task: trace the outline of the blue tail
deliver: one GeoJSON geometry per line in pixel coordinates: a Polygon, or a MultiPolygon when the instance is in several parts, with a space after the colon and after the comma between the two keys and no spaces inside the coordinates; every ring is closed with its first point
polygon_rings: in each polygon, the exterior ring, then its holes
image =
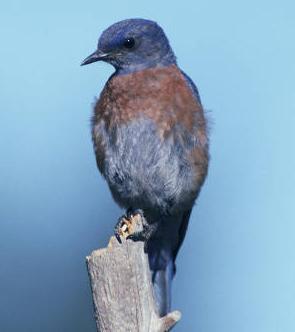
{"type": "Polygon", "coordinates": [[[152,280],[154,288],[154,293],[159,313],[161,317],[166,315],[170,311],[171,307],[171,293],[172,281],[174,274],[174,264],[173,260],[170,260],[165,268],[160,270],[152,270],[152,280]]]}
{"type": "Polygon", "coordinates": [[[175,261],[177,254],[185,235],[190,214],[190,210],[176,215],[162,216],[156,219],[152,217],[148,220],[157,220],[159,225],[160,225],[156,235],[149,241],[148,250],[149,263],[152,275],[152,280],[154,288],[154,294],[160,316],[163,316],[170,312],[171,306],[171,294],[172,282],[175,272],[175,261]]]}

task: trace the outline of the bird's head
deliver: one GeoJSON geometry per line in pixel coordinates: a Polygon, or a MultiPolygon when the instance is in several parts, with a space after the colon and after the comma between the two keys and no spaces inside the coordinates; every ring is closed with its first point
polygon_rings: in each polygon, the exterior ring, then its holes
{"type": "Polygon", "coordinates": [[[176,63],[175,57],[168,40],[160,26],[156,23],[152,21],[143,19],[127,19],[114,24],[104,31],[98,41],[97,50],[85,59],[81,65],[89,64],[98,61],[104,61],[114,66],[118,73],[128,73],[147,68],[165,66],[176,63]]]}

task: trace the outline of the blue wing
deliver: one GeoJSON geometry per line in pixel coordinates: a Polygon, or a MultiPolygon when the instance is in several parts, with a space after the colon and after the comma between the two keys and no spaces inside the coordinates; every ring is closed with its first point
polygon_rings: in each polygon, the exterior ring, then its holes
{"type": "Polygon", "coordinates": [[[188,84],[193,92],[194,96],[201,105],[201,101],[199,93],[197,88],[193,81],[186,73],[181,70],[181,72],[185,78],[188,84]]]}

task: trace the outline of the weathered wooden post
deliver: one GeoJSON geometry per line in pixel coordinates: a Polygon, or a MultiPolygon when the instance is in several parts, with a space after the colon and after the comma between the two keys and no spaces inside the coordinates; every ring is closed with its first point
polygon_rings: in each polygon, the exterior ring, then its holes
{"type": "Polygon", "coordinates": [[[169,331],[176,323],[180,319],[181,315],[179,311],[174,311],[168,314],[164,317],[159,317],[156,306],[153,294],[153,289],[147,254],[144,251],[144,244],[141,242],[134,242],[130,240],[126,240],[126,236],[132,233],[136,227],[140,227],[141,223],[140,216],[136,215],[131,222],[128,220],[122,229],[121,245],[115,237],[111,237],[108,247],[94,251],[86,258],[92,292],[96,324],[98,332],[160,332],[169,331]]]}

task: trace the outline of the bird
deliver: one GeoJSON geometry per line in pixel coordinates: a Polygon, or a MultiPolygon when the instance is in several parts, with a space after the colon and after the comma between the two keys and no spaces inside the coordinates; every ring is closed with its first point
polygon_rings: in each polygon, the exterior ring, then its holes
{"type": "MultiPolygon", "coordinates": [[[[127,218],[135,213],[140,213],[144,221],[142,230],[128,236],[135,241],[144,241],[149,262],[157,307],[160,317],[165,315],[171,310],[171,284],[176,271],[175,261],[185,236],[192,209],[207,175],[209,160],[209,143],[207,118],[201,102],[198,90],[192,79],[178,67],[176,57],[165,33],[156,21],[139,18],[130,18],[113,24],[102,32],[95,51],[80,64],[86,65],[99,61],[106,62],[114,67],[114,72],[107,81],[95,104],[91,123],[93,144],[98,168],[107,182],[115,202],[126,211],[127,218]]],[[[114,230],[117,235],[119,222],[114,230]]]]}

